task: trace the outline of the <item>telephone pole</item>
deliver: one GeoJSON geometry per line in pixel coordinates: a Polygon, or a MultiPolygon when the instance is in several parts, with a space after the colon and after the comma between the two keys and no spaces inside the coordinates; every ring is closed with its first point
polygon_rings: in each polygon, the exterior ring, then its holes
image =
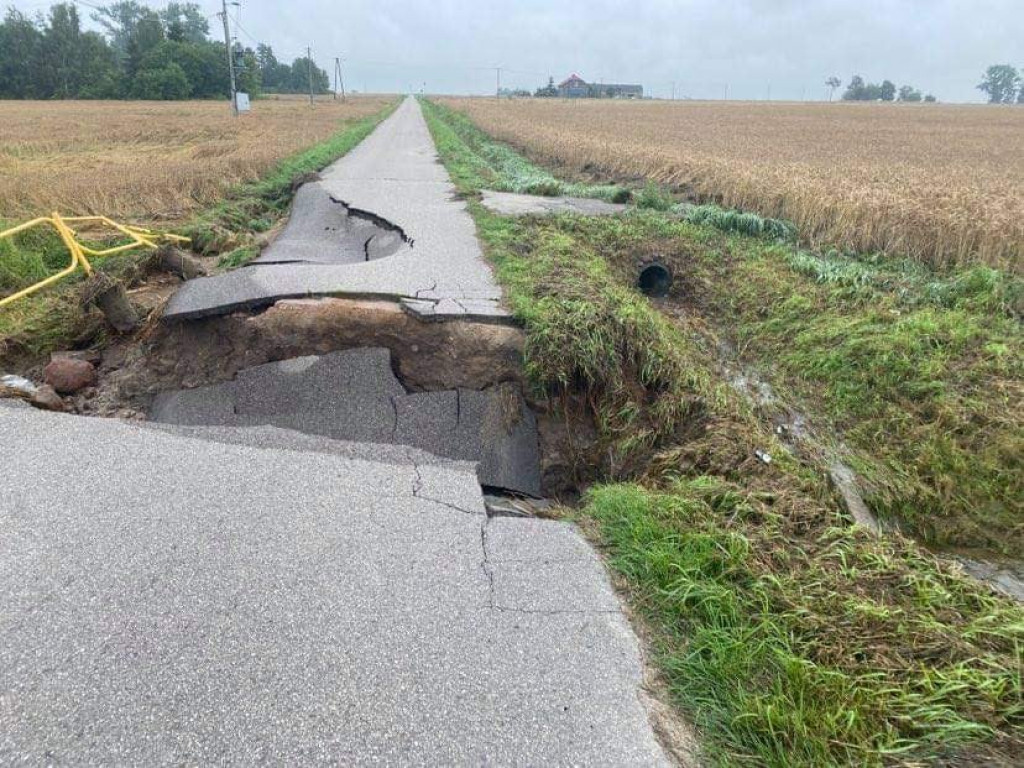
{"type": "Polygon", "coordinates": [[[309,95],[310,105],[312,106],[314,102],[313,84],[312,67],[311,48],[307,45],[307,67],[309,91],[309,95]]]}
{"type": "Polygon", "coordinates": [[[230,79],[230,95],[232,112],[235,117],[239,115],[238,108],[235,72],[227,9],[227,0],[222,0],[222,16],[230,79]]]}
{"type": "Polygon", "coordinates": [[[335,57],[335,86],[334,90],[335,94],[335,99],[337,99],[339,91],[339,84],[340,86],[341,100],[344,102],[346,98],[345,94],[340,57],[335,57]]]}

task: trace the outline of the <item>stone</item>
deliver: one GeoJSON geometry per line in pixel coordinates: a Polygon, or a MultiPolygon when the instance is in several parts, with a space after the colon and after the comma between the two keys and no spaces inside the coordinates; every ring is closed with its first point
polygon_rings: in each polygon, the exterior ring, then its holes
{"type": "Polygon", "coordinates": [[[96,371],[94,365],[86,360],[58,355],[54,355],[44,370],[44,381],[60,394],[66,395],[73,394],[96,383],[96,371]]]}
{"type": "Polygon", "coordinates": [[[36,392],[32,396],[29,402],[40,409],[58,412],[65,411],[64,402],[51,385],[45,384],[37,388],[36,392]]]}

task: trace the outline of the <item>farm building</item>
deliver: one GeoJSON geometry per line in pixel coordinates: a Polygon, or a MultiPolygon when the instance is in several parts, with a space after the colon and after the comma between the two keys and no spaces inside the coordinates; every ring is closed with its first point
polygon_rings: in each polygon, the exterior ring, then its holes
{"type": "Polygon", "coordinates": [[[643,98],[643,86],[634,84],[594,83],[587,83],[575,73],[558,85],[558,96],[565,98],[643,98]]]}

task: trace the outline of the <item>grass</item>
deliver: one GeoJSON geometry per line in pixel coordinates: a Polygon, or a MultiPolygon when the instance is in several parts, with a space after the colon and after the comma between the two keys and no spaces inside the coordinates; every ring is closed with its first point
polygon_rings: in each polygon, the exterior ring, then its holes
{"type": "Polygon", "coordinates": [[[488,133],[569,176],[650,181],[669,187],[694,200],[795,222],[802,239],[815,248],[835,247],[861,252],[885,252],[891,257],[908,257],[941,269],[979,264],[1019,273],[1024,267],[1024,174],[1018,158],[1024,154],[1024,111],[965,105],[810,104],[532,99],[509,100],[452,98],[440,102],[468,117],[488,133]]]}
{"type": "MultiPolygon", "coordinates": [[[[208,255],[221,255],[218,266],[225,269],[240,266],[259,254],[254,242],[255,235],[268,229],[287,212],[297,180],[324,167],[356,146],[389,114],[395,105],[393,100],[390,105],[368,116],[349,119],[330,137],[281,161],[261,179],[232,187],[222,201],[204,210],[178,228],[177,232],[191,237],[193,250],[208,255]]],[[[77,346],[101,334],[103,326],[93,314],[82,307],[78,291],[81,277],[77,275],[0,311],[0,362],[11,355],[38,359],[57,349],[77,346]]],[[[68,257],[56,235],[43,231],[19,236],[15,242],[0,243],[0,295],[12,293],[65,265],[68,257]]],[[[138,260],[138,255],[106,259],[93,265],[123,280],[130,280],[138,274],[133,266],[138,260]]]]}
{"type": "MultiPolygon", "coordinates": [[[[537,388],[571,409],[585,407],[597,424],[596,462],[603,482],[590,487],[577,517],[594,532],[629,591],[631,602],[652,630],[655,660],[679,709],[702,728],[706,758],[723,765],[846,765],[1011,763],[1024,747],[1024,697],[1021,686],[1024,611],[897,534],[878,538],[853,524],[822,479],[820,466],[787,453],[764,420],[724,381],[719,358],[720,335],[729,331],[754,359],[816,359],[847,337],[815,333],[847,316],[877,323],[870,332],[919,338],[918,358],[881,381],[872,366],[885,367],[888,338],[866,346],[850,339],[849,358],[838,370],[824,364],[810,383],[820,404],[856,367],[858,419],[875,419],[872,448],[904,446],[884,433],[898,409],[892,386],[931,391],[924,383],[944,376],[939,358],[952,367],[974,365],[980,349],[1007,362],[1019,357],[1012,325],[1013,281],[1004,275],[941,276],[866,258],[844,269],[838,255],[815,256],[765,234],[754,237],[687,221],[651,208],[612,218],[509,219],[495,216],[476,203],[472,193],[490,183],[444,109],[433,105],[426,114],[441,156],[465,195],[512,308],[525,327],[527,369],[537,388]],[[674,265],[686,310],[669,318],[631,288],[636,262],[656,255],[674,265]],[[977,330],[957,347],[900,327],[900,318],[926,324],[945,313],[971,313],[977,330]],[[758,448],[776,457],[769,466],[754,457],[758,448]],[[792,343],[801,329],[812,333],[805,342],[792,343]]],[[[992,421],[970,422],[1002,407],[998,396],[979,409],[980,389],[958,403],[962,431],[980,441],[992,436],[992,421]]],[[[937,436],[945,429],[916,411],[902,420],[937,436]]],[[[782,368],[780,382],[811,375],[795,362],[782,368]]],[[[993,369],[981,369],[979,380],[993,381],[993,369]]],[[[1020,477],[1003,456],[1006,477],[1020,477]]],[[[940,327],[954,327],[961,317],[950,315],[940,327]]],[[[1013,442],[1013,431],[996,433],[1013,442]]]]}
{"type": "MultiPolygon", "coordinates": [[[[548,171],[529,162],[509,146],[492,140],[464,116],[449,111],[445,114],[447,127],[457,135],[464,149],[464,169],[457,169],[457,181],[464,190],[478,190],[484,188],[500,191],[546,196],[564,196],[591,197],[618,203],[628,202],[631,196],[628,188],[617,185],[599,185],[566,182],[558,179],[548,171]]],[[[433,102],[420,100],[424,111],[429,113],[437,109],[433,102]]]]}

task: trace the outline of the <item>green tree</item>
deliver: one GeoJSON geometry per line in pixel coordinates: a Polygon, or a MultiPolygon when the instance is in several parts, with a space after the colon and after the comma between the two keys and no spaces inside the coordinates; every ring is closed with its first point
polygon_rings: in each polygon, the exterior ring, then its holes
{"type": "Polygon", "coordinates": [[[932,94],[928,93],[930,94],[925,95],[923,100],[927,103],[933,103],[937,102],[937,98],[932,94]]]}
{"type": "Polygon", "coordinates": [[[545,87],[536,89],[535,96],[539,97],[548,98],[557,97],[558,91],[554,83],[554,77],[549,77],[548,83],[545,87]]]}
{"type": "Polygon", "coordinates": [[[81,80],[80,62],[82,50],[82,32],[77,7],[70,3],[60,3],[51,7],[48,22],[43,32],[37,69],[37,91],[39,96],[65,99],[77,96],[81,80]]]}
{"type": "Polygon", "coordinates": [[[895,98],[897,90],[895,84],[889,80],[885,79],[879,87],[879,98],[884,101],[892,102],[895,98]]]}
{"type": "Polygon", "coordinates": [[[127,73],[132,78],[140,70],[143,59],[165,39],[163,24],[158,14],[153,10],[145,8],[131,32],[128,40],[126,66],[127,73]]]}
{"type": "Polygon", "coordinates": [[[312,68],[313,92],[319,94],[328,92],[330,88],[330,82],[327,73],[305,57],[301,57],[294,60],[291,66],[291,74],[288,90],[295,93],[301,93],[309,91],[309,81],[310,65],[312,68]]]}
{"type": "Polygon", "coordinates": [[[842,85],[842,81],[837,76],[830,76],[825,82],[827,90],[827,97],[829,102],[831,102],[835,91],[842,85]]]}
{"type": "Polygon", "coordinates": [[[188,98],[191,91],[190,85],[185,73],[179,65],[172,62],[165,67],[157,69],[141,69],[133,79],[130,94],[132,98],[150,100],[179,100],[188,98]]]}
{"type": "Polygon", "coordinates": [[[1007,104],[1012,103],[1022,85],[1020,75],[1014,67],[1008,64],[988,66],[984,78],[977,88],[988,95],[989,103],[998,104],[1007,104]]]}
{"type": "Polygon", "coordinates": [[[857,101],[864,100],[865,96],[865,83],[863,79],[860,75],[854,75],[851,79],[849,84],[846,90],[842,96],[842,99],[848,101],[857,101]]]}
{"type": "Polygon", "coordinates": [[[168,39],[178,42],[185,42],[197,44],[205,42],[209,33],[209,25],[208,20],[198,5],[194,3],[169,2],[159,14],[165,28],[168,39]]]}
{"type": "Polygon", "coordinates": [[[0,98],[33,98],[42,95],[37,91],[36,65],[40,55],[42,35],[37,27],[19,11],[11,7],[7,11],[3,21],[0,25],[0,98]]]}
{"type": "Polygon", "coordinates": [[[898,95],[898,100],[901,102],[920,102],[922,99],[922,95],[920,91],[909,85],[904,85],[899,88],[898,95]]]}
{"type": "Polygon", "coordinates": [[[149,9],[134,0],[123,0],[100,8],[92,16],[93,20],[99,24],[106,34],[119,59],[125,59],[128,54],[129,42],[139,21],[149,9]]]}

